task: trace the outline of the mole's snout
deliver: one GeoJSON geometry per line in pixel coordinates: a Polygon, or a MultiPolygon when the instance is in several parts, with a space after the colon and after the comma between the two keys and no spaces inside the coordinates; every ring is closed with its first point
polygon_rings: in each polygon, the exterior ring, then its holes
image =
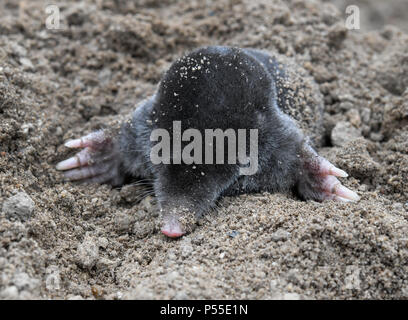
{"type": "Polygon", "coordinates": [[[164,218],[163,223],[161,230],[161,232],[167,236],[172,238],[176,238],[180,237],[186,233],[183,229],[180,223],[177,218],[172,217],[170,218],[164,218]]]}

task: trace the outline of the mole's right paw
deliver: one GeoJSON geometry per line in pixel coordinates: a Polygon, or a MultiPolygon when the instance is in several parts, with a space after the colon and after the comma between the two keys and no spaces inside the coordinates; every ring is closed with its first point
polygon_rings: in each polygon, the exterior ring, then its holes
{"type": "Polygon", "coordinates": [[[120,158],[115,144],[111,137],[107,135],[104,131],[100,130],[89,134],[79,139],[71,140],[66,142],[64,146],[71,148],[81,148],[83,149],[74,156],[57,164],[56,169],[63,171],[66,179],[70,181],[79,181],[89,183],[107,183],[115,186],[123,183],[123,178],[120,172],[120,158]]]}

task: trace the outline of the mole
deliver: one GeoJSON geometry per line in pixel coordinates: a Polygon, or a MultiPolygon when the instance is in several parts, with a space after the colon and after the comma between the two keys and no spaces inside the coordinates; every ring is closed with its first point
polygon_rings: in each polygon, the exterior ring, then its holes
{"type": "Polygon", "coordinates": [[[105,183],[115,186],[124,185],[129,177],[151,181],[160,212],[161,230],[168,237],[177,238],[193,230],[199,217],[213,208],[221,197],[247,193],[270,192],[294,193],[302,200],[324,201],[331,200],[347,202],[359,200],[359,195],[341,184],[337,177],[348,177],[347,173],[338,168],[316,152],[315,148],[321,146],[323,139],[322,118],[324,106],[322,95],[312,77],[292,60],[286,57],[255,49],[220,46],[209,46],[196,49],[175,61],[165,73],[153,95],[139,104],[128,120],[122,124],[119,132],[113,135],[104,130],[95,131],[81,138],[65,142],[65,147],[81,149],[76,155],[57,164],[57,170],[63,170],[66,180],[90,183],[105,183]]]}

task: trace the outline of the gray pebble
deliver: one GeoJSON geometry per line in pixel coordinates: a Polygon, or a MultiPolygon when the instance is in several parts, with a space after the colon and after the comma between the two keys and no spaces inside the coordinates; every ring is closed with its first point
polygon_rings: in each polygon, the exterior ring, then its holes
{"type": "Polygon", "coordinates": [[[361,117],[362,121],[366,124],[368,124],[371,118],[371,111],[370,109],[365,107],[366,108],[362,108],[361,113],[361,117]]]}
{"type": "Polygon", "coordinates": [[[271,234],[271,240],[274,241],[283,241],[287,240],[290,236],[291,234],[287,231],[283,229],[278,229],[278,230],[271,234]]]}
{"type": "Polygon", "coordinates": [[[370,133],[370,138],[371,140],[379,142],[383,140],[384,137],[383,136],[381,133],[372,133],[374,132],[370,133]]]}
{"type": "Polygon", "coordinates": [[[342,111],[346,111],[351,109],[355,106],[354,105],[352,102],[348,101],[345,101],[340,103],[339,107],[342,111]]]}
{"type": "Polygon", "coordinates": [[[0,292],[0,298],[6,300],[14,300],[19,298],[19,295],[18,290],[16,286],[9,286],[0,292]]]}
{"type": "Polygon", "coordinates": [[[6,200],[3,204],[3,208],[2,209],[8,219],[14,220],[17,219],[21,221],[26,221],[32,216],[35,206],[34,201],[24,192],[20,192],[6,200]]]}
{"type": "Polygon", "coordinates": [[[239,234],[237,231],[234,230],[229,233],[228,234],[229,237],[234,238],[239,234]]]}
{"type": "Polygon", "coordinates": [[[115,216],[115,220],[116,230],[120,233],[124,233],[131,232],[132,228],[135,223],[135,218],[127,214],[123,213],[119,213],[115,216]]]}
{"type": "Polygon", "coordinates": [[[180,247],[181,251],[181,254],[183,258],[187,258],[191,255],[193,251],[193,247],[191,245],[185,244],[180,247]]]}
{"type": "Polygon", "coordinates": [[[99,259],[99,247],[96,240],[91,237],[87,235],[82,243],[78,245],[77,252],[77,263],[81,266],[87,269],[90,269],[95,266],[99,259]]]}
{"type": "Polygon", "coordinates": [[[357,138],[361,137],[361,132],[350,124],[351,123],[344,121],[340,121],[342,122],[337,123],[335,127],[333,129],[331,133],[331,141],[334,146],[336,146],[341,147],[346,145],[347,143],[357,139],[357,138]]]}

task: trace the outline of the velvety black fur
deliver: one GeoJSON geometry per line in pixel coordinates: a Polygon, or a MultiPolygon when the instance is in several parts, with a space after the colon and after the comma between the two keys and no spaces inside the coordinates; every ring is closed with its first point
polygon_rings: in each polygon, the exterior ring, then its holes
{"type": "Polygon", "coordinates": [[[184,206],[190,209],[197,214],[201,214],[212,206],[220,196],[263,191],[284,192],[294,189],[305,199],[320,199],[319,191],[312,188],[317,183],[305,170],[307,142],[303,135],[292,120],[285,112],[285,104],[291,101],[285,97],[285,88],[277,88],[275,79],[278,71],[281,76],[285,70],[278,70],[278,63],[267,54],[257,50],[226,47],[204,47],[196,50],[176,61],[164,76],[155,95],[142,103],[135,111],[131,120],[123,126],[120,138],[120,149],[124,171],[132,176],[152,179],[158,201],[162,209],[184,206]],[[259,129],[259,169],[255,175],[247,176],[239,175],[240,164],[188,165],[184,164],[152,165],[149,157],[152,144],[149,139],[152,129],[163,128],[172,133],[173,121],[181,121],[182,129],[193,128],[198,129],[204,135],[204,129],[259,129]]]}

